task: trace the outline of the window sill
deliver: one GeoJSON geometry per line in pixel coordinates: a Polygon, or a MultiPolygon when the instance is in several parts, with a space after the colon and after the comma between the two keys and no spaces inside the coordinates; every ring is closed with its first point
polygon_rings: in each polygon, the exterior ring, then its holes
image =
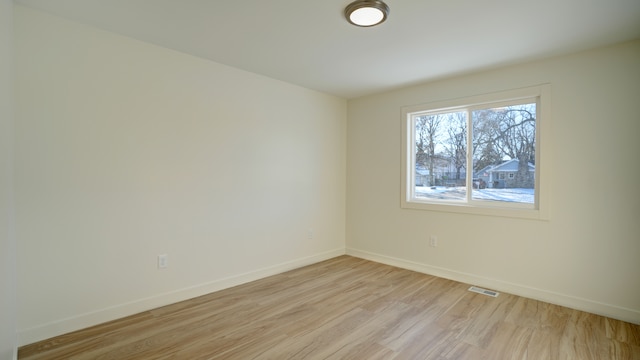
{"type": "Polygon", "coordinates": [[[548,212],[543,209],[517,208],[494,207],[482,206],[476,206],[465,203],[455,204],[456,203],[447,204],[425,203],[417,202],[403,201],[401,207],[407,209],[431,211],[486,216],[524,219],[548,221],[549,219],[548,212]]]}

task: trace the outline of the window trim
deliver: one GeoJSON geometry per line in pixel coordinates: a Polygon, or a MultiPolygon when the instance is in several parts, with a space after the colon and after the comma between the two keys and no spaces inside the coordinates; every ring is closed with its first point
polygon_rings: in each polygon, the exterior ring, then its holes
{"type": "Polygon", "coordinates": [[[401,158],[401,208],[444,212],[545,220],[549,219],[550,170],[552,157],[547,155],[551,153],[551,84],[543,84],[534,86],[435,102],[402,107],[401,112],[402,145],[401,158]],[[507,204],[492,202],[455,202],[417,201],[411,197],[410,189],[414,186],[415,177],[411,166],[415,161],[413,134],[411,115],[421,112],[437,111],[448,112],[466,108],[474,108],[485,105],[494,105],[501,102],[512,102],[537,98],[536,111],[536,160],[535,195],[534,206],[512,203],[507,204]]]}

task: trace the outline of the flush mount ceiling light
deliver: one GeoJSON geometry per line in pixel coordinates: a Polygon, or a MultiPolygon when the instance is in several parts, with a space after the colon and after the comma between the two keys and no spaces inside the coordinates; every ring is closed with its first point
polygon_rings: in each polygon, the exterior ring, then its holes
{"type": "Polygon", "coordinates": [[[373,0],[357,0],[348,5],[345,9],[345,16],[349,22],[357,26],[368,27],[377,25],[385,21],[389,13],[389,8],[383,1],[373,0]]]}

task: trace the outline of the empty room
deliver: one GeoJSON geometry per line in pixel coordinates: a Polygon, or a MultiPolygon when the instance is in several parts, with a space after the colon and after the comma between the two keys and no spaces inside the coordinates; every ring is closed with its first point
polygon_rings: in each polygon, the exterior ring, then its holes
{"type": "Polygon", "coordinates": [[[640,112],[640,2],[628,0],[507,1],[359,0],[283,1],[111,0],[0,0],[0,360],[31,359],[640,359],[640,112]]]}

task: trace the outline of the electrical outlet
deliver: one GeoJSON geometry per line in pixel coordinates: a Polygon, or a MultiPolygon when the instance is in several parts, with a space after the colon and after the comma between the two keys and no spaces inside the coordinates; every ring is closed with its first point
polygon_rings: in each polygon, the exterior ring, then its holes
{"type": "Polygon", "coordinates": [[[163,269],[168,267],[168,255],[166,254],[160,254],[162,255],[158,255],[157,263],[158,269],[163,269]]]}
{"type": "Polygon", "coordinates": [[[309,227],[307,236],[309,240],[313,239],[314,237],[314,231],[311,227],[310,229],[309,227]]]}
{"type": "Polygon", "coordinates": [[[433,235],[431,235],[429,239],[429,245],[432,247],[437,247],[438,245],[438,240],[437,236],[433,235]]]}

